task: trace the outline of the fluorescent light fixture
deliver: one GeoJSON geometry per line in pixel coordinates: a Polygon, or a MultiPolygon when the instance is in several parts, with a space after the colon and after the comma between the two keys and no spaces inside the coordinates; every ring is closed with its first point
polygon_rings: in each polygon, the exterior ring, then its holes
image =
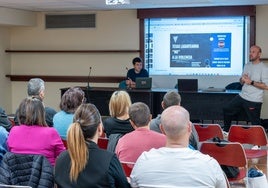
{"type": "Polygon", "coordinates": [[[106,0],[106,5],[113,5],[126,4],[130,4],[130,0],[106,0]]]}

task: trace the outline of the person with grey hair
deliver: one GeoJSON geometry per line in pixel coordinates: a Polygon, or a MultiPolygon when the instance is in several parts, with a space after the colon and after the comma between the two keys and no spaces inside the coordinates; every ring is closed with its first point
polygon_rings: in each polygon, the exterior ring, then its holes
{"type": "Polygon", "coordinates": [[[192,124],[189,117],[190,116],[188,111],[179,105],[175,105],[167,108],[163,111],[161,119],[161,129],[166,136],[167,141],[165,146],[158,149],[151,149],[150,151],[142,153],[136,162],[131,173],[130,178],[131,187],[135,188],[140,187],[200,187],[227,188],[227,183],[224,174],[218,162],[213,158],[208,155],[203,154],[197,150],[193,150],[188,147],[189,143],[189,138],[192,131],[192,124]]]}
{"type": "MultiPolygon", "coordinates": [[[[171,106],[178,105],[180,105],[181,101],[181,97],[179,93],[177,91],[171,90],[165,94],[161,103],[162,108],[165,109],[171,106]]],[[[190,147],[191,145],[194,149],[198,149],[199,145],[199,138],[196,130],[194,126],[192,126],[192,132],[190,138],[190,147]]],[[[150,123],[150,129],[157,132],[162,133],[162,132],[160,129],[161,118],[161,114],[159,114],[156,118],[152,119],[152,120],[150,123]]]]}
{"type": "Polygon", "coordinates": [[[33,78],[31,79],[30,79],[27,86],[27,90],[28,96],[31,96],[40,97],[41,100],[45,99],[44,98],[45,84],[43,80],[39,78],[33,78]]]}
{"type": "MultiPolygon", "coordinates": [[[[181,101],[181,97],[179,93],[177,91],[171,90],[165,94],[161,103],[162,108],[165,109],[170,106],[176,105],[180,105],[181,101]]],[[[160,126],[161,118],[161,114],[157,114],[159,115],[151,121],[150,124],[150,129],[155,131],[161,133],[160,126]]]]}
{"type": "MultiPolygon", "coordinates": [[[[43,101],[45,97],[45,83],[42,79],[38,78],[33,78],[31,79],[30,79],[27,85],[27,93],[29,97],[34,97],[39,98],[43,103],[43,101]]],[[[53,108],[49,107],[45,107],[45,118],[46,122],[49,127],[53,127],[53,118],[56,113],[57,113],[53,108]]],[[[17,117],[17,110],[16,113],[14,120],[15,121],[15,125],[19,125],[19,123],[17,117]]]]}
{"type": "Polygon", "coordinates": [[[120,161],[135,162],[142,152],[148,151],[152,148],[159,148],[164,146],[166,141],[165,135],[156,132],[149,129],[149,123],[151,119],[151,115],[149,107],[144,103],[140,102],[136,102],[130,106],[129,111],[129,116],[131,124],[135,130],[131,132],[126,134],[120,138],[117,144],[115,151],[120,161]]]}

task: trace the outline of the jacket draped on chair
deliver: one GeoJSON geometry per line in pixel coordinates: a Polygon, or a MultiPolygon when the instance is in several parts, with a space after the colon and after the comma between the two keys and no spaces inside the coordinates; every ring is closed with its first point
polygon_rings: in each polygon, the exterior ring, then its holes
{"type": "Polygon", "coordinates": [[[15,154],[8,151],[4,156],[1,162],[0,167],[0,184],[13,185],[25,185],[30,186],[34,188],[53,188],[54,184],[53,173],[53,167],[45,157],[41,155],[19,154],[15,154]]]}

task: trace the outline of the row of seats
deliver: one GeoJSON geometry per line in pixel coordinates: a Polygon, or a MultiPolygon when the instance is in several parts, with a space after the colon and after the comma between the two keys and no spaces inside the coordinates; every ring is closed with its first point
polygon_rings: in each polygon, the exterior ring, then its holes
{"type": "MultiPolygon", "coordinates": [[[[267,136],[265,131],[263,127],[259,125],[232,125],[227,136],[227,142],[223,142],[222,144],[212,142],[212,138],[217,137],[220,139],[224,139],[224,135],[220,125],[216,124],[194,124],[194,125],[199,136],[199,141],[201,142],[200,151],[205,154],[207,154],[214,158],[218,161],[220,165],[234,166],[239,168],[239,175],[235,178],[228,178],[230,183],[236,182],[243,179],[247,177],[248,161],[250,159],[262,157],[267,155],[267,136]],[[259,148],[252,149],[252,146],[258,146],[259,148]],[[266,147],[261,150],[261,146],[266,147]]],[[[248,183],[246,180],[246,186],[248,183]]]]}
{"type": "MultiPolygon", "coordinates": [[[[267,146],[268,142],[266,133],[263,127],[259,125],[232,125],[228,134],[227,139],[228,141],[233,142],[238,142],[242,144],[247,144],[251,146],[267,146]]],[[[194,125],[199,137],[199,141],[202,142],[207,141],[213,137],[217,137],[224,140],[224,136],[221,128],[220,125],[216,124],[194,124],[194,125]]],[[[259,157],[266,155],[266,151],[264,150],[252,150],[251,147],[249,148],[245,148],[246,155],[248,159],[259,157]]]]}
{"type": "MultiPolygon", "coordinates": [[[[242,144],[246,144],[262,146],[268,146],[267,137],[264,129],[262,126],[254,125],[232,125],[227,139],[230,142],[218,143],[212,142],[211,138],[217,137],[223,140],[224,139],[224,135],[220,125],[216,124],[194,124],[194,125],[199,136],[199,141],[201,142],[200,151],[205,154],[207,154],[214,158],[218,161],[220,165],[224,165],[231,166],[239,168],[239,175],[235,178],[228,178],[229,182],[231,183],[239,181],[247,177],[248,159],[256,158],[268,155],[267,154],[267,150],[257,150],[249,148],[245,148],[242,144]]],[[[129,177],[131,173],[134,163],[124,162],[120,161],[127,177],[129,177]]],[[[99,146],[105,149],[105,145],[103,145],[103,140],[106,139],[108,145],[108,138],[100,138],[99,146]]]]}
{"type": "MultiPolygon", "coordinates": [[[[267,141],[267,136],[265,131],[263,127],[259,125],[232,125],[228,134],[227,140],[231,142],[238,142],[242,144],[246,144],[258,146],[267,146],[268,142],[267,141]]],[[[194,125],[199,137],[199,141],[202,142],[206,141],[214,137],[217,137],[221,139],[225,139],[224,138],[223,132],[219,124],[195,124],[194,125]]],[[[245,148],[247,158],[253,158],[260,157],[266,155],[266,151],[264,150],[253,150],[250,148],[245,148]]]]}

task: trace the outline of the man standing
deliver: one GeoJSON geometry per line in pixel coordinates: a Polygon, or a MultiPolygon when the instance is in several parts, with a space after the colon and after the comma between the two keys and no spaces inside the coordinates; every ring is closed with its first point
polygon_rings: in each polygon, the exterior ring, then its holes
{"type": "Polygon", "coordinates": [[[243,73],[240,79],[240,82],[243,86],[241,92],[223,108],[224,120],[224,131],[228,132],[232,121],[234,116],[240,113],[240,111],[244,111],[252,125],[260,125],[261,123],[260,119],[261,109],[263,101],[264,91],[268,85],[268,67],[260,60],[261,54],[261,48],[255,45],[250,48],[250,62],[246,64],[244,68],[243,73]]]}

